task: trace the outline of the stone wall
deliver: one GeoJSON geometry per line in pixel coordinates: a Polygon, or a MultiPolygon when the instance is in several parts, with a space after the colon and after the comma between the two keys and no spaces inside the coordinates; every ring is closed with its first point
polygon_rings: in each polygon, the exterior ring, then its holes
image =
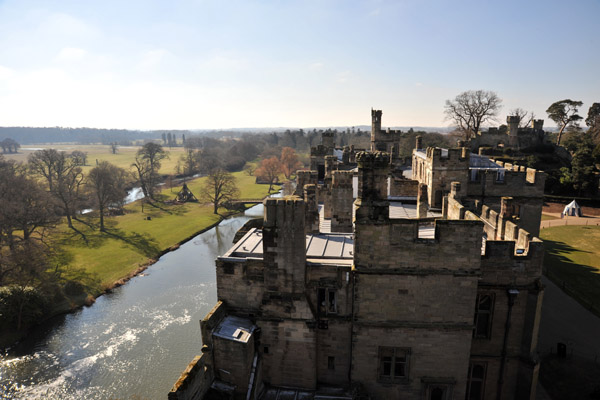
{"type": "Polygon", "coordinates": [[[416,197],[419,182],[415,180],[392,177],[390,180],[390,196],[401,197],[416,197]]]}
{"type": "Polygon", "coordinates": [[[183,372],[178,380],[168,394],[168,400],[195,400],[202,399],[209,390],[214,378],[213,369],[207,366],[207,361],[211,356],[204,354],[200,356],[196,356],[183,372]]]}
{"type": "Polygon", "coordinates": [[[300,320],[284,319],[282,320],[258,320],[257,324],[261,330],[261,342],[260,351],[263,362],[263,378],[266,383],[276,386],[294,387],[312,390],[316,389],[317,377],[316,331],[314,326],[309,327],[306,321],[300,320]]]}
{"type": "Polygon", "coordinates": [[[353,204],[353,188],[352,184],[353,178],[353,173],[350,171],[334,171],[332,175],[331,202],[331,232],[346,232],[351,233],[353,230],[352,218],[353,204]]]}
{"type": "Polygon", "coordinates": [[[471,328],[449,328],[429,326],[379,326],[369,323],[354,323],[354,337],[352,351],[352,381],[361,383],[373,399],[407,399],[422,400],[428,381],[455,382],[450,385],[453,393],[449,398],[464,399],[465,395],[471,338],[471,328]],[[393,383],[382,382],[377,378],[380,369],[378,353],[381,346],[408,349],[410,353],[407,379],[403,382],[393,383]]]}
{"type": "Polygon", "coordinates": [[[413,155],[413,178],[428,186],[428,202],[431,207],[438,208],[442,207],[442,198],[451,191],[451,182],[457,182],[461,183],[461,191],[458,196],[464,196],[466,192],[466,184],[468,180],[469,154],[466,148],[447,149],[447,153],[441,149],[431,147],[426,149],[426,158],[413,155]]]}

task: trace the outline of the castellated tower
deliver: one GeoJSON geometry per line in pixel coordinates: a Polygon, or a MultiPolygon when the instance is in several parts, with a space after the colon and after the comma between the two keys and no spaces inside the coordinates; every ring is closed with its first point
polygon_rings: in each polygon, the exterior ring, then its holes
{"type": "Polygon", "coordinates": [[[518,148],[519,144],[518,136],[518,132],[520,120],[520,116],[507,116],[507,121],[509,140],[509,144],[511,147],[518,148]]]}
{"type": "Polygon", "coordinates": [[[372,108],[371,113],[372,122],[371,137],[371,152],[377,151],[377,142],[381,140],[381,132],[382,114],[382,110],[373,110],[372,108]]]}

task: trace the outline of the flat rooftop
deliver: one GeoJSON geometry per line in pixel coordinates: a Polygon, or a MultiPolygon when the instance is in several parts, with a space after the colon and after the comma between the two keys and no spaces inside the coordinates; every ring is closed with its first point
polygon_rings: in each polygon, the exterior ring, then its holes
{"type": "MultiPolygon", "coordinates": [[[[353,260],[353,234],[349,233],[322,233],[306,235],[306,251],[307,261],[313,261],[323,263],[330,263],[351,265],[353,260]]],[[[263,236],[261,230],[253,228],[228,251],[223,257],[250,258],[263,258],[263,236]]]]}
{"type": "Polygon", "coordinates": [[[217,336],[224,339],[245,343],[247,343],[256,327],[250,320],[235,316],[226,316],[213,331],[213,335],[217,336]]]}

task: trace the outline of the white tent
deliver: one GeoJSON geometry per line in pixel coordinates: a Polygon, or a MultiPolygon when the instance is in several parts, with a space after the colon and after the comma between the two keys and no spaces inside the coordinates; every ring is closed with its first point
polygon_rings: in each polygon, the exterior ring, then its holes
{"type": "Polygon", "coordinates": [[[581,209],[577,202],[574,199],[572,202],[565,206],[565,207],[562,214],[564,215],[571,216],[576,216],[580,217],[582,216],[581,209]]]}

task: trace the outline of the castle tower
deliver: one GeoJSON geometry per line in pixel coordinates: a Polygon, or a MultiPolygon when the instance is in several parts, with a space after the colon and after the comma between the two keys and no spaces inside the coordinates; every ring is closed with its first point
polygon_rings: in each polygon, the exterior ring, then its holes
{"type": "Polygon", "coordinates": [[[419,219],[427,217],[428,205],[427,199],[428,195],[428,189],[426,184],[420,183],[418,188],[417,199],[417,218],[419,219]]]}
{"type": "Polygon", "coordinates": [[[304,291],[306,267],[305,205],[304,201],[295,195],[279,199],[265,199],[264,203],[263,249],[265,269],[269,272],[265,274],[265,285],[282,292],[300,293],[304,291]]]}
{"type": "Polygon", "coordinates": [[[356,157],[358,165],[358,197],[355,203],[356,208],[355,217],[357,222],[364,219],[373,220],[382,220],[384,221],[389,219],[389,203],[387,199],[390,154],[382,152],[359,152],[356,157]]]}
{"type": "Polygon", "coordinates": [[[305,212],[305,228],[307,234],[319,234],[319,228],[320,218],[318,208],[317,185],[313,184],[306,184],[303,189],[304,193],[304,199],[306,207],[305,212]]]}
{"type": "Polygon", "coordinates": [[[511,147],[518,148],[518,129],[520,121],[520,117],[518,116],[507,116],[507,121],[509,140],[509,144],[511,147]]]}
{"type": "Polygon", "coordinates": [[[332,131],[326,131],[322,132],[322,145],[328,149],[332,149],[335,148],[335,133],[332,131]]]}
{"type": "Polygon", "coordinates": [[[382,114],[382,110],[373,110],[372,108],[371,113],[372,120],[371,139],[371,152],[377,151],[376,144],[380,139],[381,131],[382,114]]]}
{"type": "Polygon", "coordinates": [[[333,174],[332,187],[331,191],[332,207],[331,232],[337,232],[352,233],[353,227],[352,223],[353,191],[352,183],[353,179],[353,173],[350,171],[334,171],[333,174]]]}

